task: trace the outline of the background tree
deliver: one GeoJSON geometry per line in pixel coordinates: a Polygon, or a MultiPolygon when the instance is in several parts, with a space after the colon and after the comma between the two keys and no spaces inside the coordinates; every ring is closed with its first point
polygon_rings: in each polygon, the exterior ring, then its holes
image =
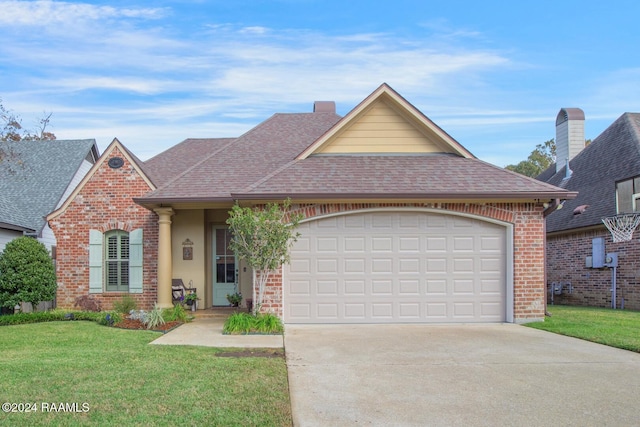
{"type": "MultiPolygon", "coordinates": [[[[538,144],[528,157],[527,159],[520,162],[516,165],[508,165],[504,168],[524,175],[535,178],[543,172],[550,166],[556,162],[556,145],[554,139],[551,139],[541,144],[538,144]]],[[[585,139],[585,147],[591,143],[591,139],[585,139]]]]}
{"type": "Polygon", "coordinates": [[[44,116],[38,119],[35,129],[31,130],[24,128],[22,124],[22,119],[12,111],[5,108],[0,98],[0,164],[7,162],[19,162],[19,156],[15,148],[15,144],[22,140],[55,140],[56,136],[52,133],[47,131],[47,127],[49,126],[52,113],[45,113],[44,116]]]}
{"type": "Polygon", "coordinates": [[[234,206],[227,221],[233,236],[229,246],[240,258],[244,259],[253,270],[253,313],[257,315],[262,304],[265,285],[270,274],[284,264],[290,261],[290,248],[300,235],[294,231],[302,218],[301,214],[290,214],[290,199],[281,205],[274,203],[266,205],[264,209],[234,206]]]}
{"type": "Polygon", "coordinates": [[[505,168],[512,171],[534,178],[544,171],[555,162],[556,152],[556,147],[554,139],[551,139],[541,144],[538,144],[528,157],[527,159],[520,162],[516,165],[507,165],[505,168]]]}
{"type": "Polygon", "coordinates": [[[34,308],[42,301],[54,300],[56,292],[56,277],[53,262],[45,246],[34,238],[23,236],[15,239],[6,244],[4,251],[0,255],[0,306],[11,309],[22,302],[31,302],[34,308]]]}

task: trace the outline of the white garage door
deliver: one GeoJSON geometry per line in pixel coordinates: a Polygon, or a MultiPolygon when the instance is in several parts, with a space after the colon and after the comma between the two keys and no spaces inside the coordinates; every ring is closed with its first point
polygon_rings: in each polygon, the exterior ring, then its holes
{"type": "Polygon", "coordinates": [[[432,213],[404,211],[376,211],[329,217],[300,224],[301,236],[292,249],[291,263],[284,269],[284,317],[286,323],[417,323],[440,322],[505,322],[506,270],[506,227],[465,217],[432,213]]]}

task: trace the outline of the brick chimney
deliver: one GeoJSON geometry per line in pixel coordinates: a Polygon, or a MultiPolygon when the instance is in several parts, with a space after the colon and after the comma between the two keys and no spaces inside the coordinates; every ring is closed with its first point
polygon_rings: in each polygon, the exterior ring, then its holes
{"type": "Polygon", "coordinates": [[[334,101],[315,101],[314,103],[314,107],[313,112],[322,112],[335,113],[336,111],[336,105],[334,101]]]}
{"type": "Polygon", "coordinates": [[[562,108],[559,112],[556,119],[556,135],[555,139],[556,149],[556,174],[564,167],[567,166],[567,162],[573,159],[585,146],[585,139],[584,124],[585,116],[583,111],[579,108],[562,108]]]}

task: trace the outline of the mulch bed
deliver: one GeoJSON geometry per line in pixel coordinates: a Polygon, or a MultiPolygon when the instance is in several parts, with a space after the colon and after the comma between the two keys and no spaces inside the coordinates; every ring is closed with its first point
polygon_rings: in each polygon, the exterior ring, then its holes
{"type": "MultiPolygon", "coordinates": [[[[127,318],[118,323],[113,326],[117,328],[137,330],[147,330],[146,326],[139,320],[129,319],[127,318]]],[[[183,323],[179,321],[172,321],[170,322],[165,322],[165,324],[159,325],[152,329],[153,331],[157,331],[165,333],[181,325],[183,323]]]]}
{"type": "Polygon", "coordinates": [[[227,352],[221,352],[216,354],[217,357],[256,357],[279,358],[284,358],[284,351],[281,349],[266,350],[264,349],[244,349],[246,350],[227,352]]]}

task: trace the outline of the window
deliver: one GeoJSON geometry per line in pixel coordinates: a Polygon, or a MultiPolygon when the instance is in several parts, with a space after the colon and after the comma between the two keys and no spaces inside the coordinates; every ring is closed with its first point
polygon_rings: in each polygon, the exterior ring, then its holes
{"type": "Polygon", "coordinates": [[[103,234],[97,230],[90,230],[89,235],[89,293],[115,292],[143,293],[142,281],[143,265],[142,246],[142,228],[128,232],[121,230],[112,230],[103,234]]]}
{"type": "Polygon", "coordinates": [[[129,287],[129,233],[118,230],[108,232],[105,236],[105,252],[104,256],[105,262],[105,283],[106,291],[128,291],[129,287]]]}
{"type": "Polygon", "coordinates": [[[640,211],[640,177],[636,177],[622,181],[616,183],[616,192],[617,212],[618,214],[635,212],[636,211],[640,211]]]}

